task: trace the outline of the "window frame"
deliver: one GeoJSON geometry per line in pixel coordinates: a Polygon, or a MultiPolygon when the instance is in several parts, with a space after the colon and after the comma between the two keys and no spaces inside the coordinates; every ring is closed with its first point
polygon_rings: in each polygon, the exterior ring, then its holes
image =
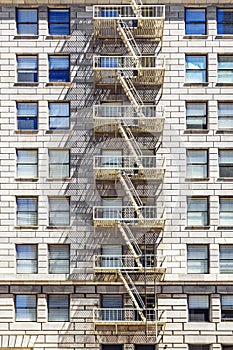
{"type": "Polygon", "coordinates": [[[19,274],[26,274],[24,273],[33,274],[37,274],[38,272],[38,245],[36,244],[17,244],[15,245],[16,257],[16,273],[19,274]],[[18,256],[18,252],[17,248],[20,246],[33,246],[35,249],[36,254],[35,258],[30,258],[30,259],[26,257],[22,258],[19,258],[18,256]],[[20,270],[18,263],[19,261],[23,261],[21,262],[27,261],[25,262],[30,261],[32,265],[33,268],[33,262],[35,262],[35,271],[31,272],[18,271],[20,270]]]}
{"type": "Polygon", "coordinates": [[[217,83],[220,84],[224,84],[222,85],[229,84],[233,84],[233,54],[229,54],[225,53],[223,54],[218,54],[217,69],[217,83]],[[232,58],[231,64],[232,62],[232,67],[230,68],[225,67],[223,68],[219,68],[220,63],[219,58],[230,57],[232,58]],[[225,80],[219,79],[220,73],[223,73],[221,72],[225,72],[226,76],[228,76],[227,72],[231,72],[232,74],[228,75],[231,77],[231,81],[227,81],[225,80]]]}
{"type": "Polygon", "coordinates": [[[186,7],[185,10],[185,35],[188,36],[196,36],[200,37],[207,36],[207,10],[206,8],[192,7],[186,7]],[[187,21],[187,13],[189,10],[196,11],[194,10],[199,11],[203,10],[205,15],[205,20],[204,22],[199,20],[200,21],[187,21]],[[204,24],[205,26],[205,31],[204,35],[202,32],[201,34],[197,33],[187,33],[187,25],[190,24],[194,24],[192,25],[199,24],[204,24]]]}
{"type": "Polygon", "coordinates": [[[29,8],[19,7],[17,8],[16,9],[16,27],[17,35],[20,36],[31,37],[31,36],[35,37],[38,36],[39,30],[39,18],[38,14],[39,14],[38,8],[29,8]],[[19,11],[36,11],[36,15],[37,19],[36,21],[25,21],[19,22],[19,18],[18,20],[19,15],[19,11]],[[25,25],[29,24],[36,25],[36,33],[20,33],[19,30],[19,26],[20,24],[24,24],[25,25]]]}
{"type": "Polygon", "coordinates": [[[192,294],[188,295],[188,322],[210,322],[210,296],[205,294],[192,294]],[[205,307],[199,308],[190,308],[190,301],[191,297],[199,297],[197,296],[204,297],[208,297],[208,307],[204,308],[205,307]],[[204,315],[205,320],[195,320],[195,315],[196,315],[194,310],[201,310],[203,311],[202,315],[204,315]],[[191,312],[194,311],[194,313],[191,312]]]}
{"type": "Polygon", "coordinates": [[[68,196],[51,196],[49,197],[48,198],[49,210],[48,214],[49,218],[49,221],[48,226],[51,227],[68,227],[70,226],[71,218],[71,198],[68,196]],[[53,212],[57,213],[58,211],[61,215],[62,212],[63,214],[68,213],[69,215],[69,223],[60,225],[62,224],[56,225],[58,224],[53,224],[53,223],[51,219],[51,213],[53,213],[53,212]],[[64,200],[69,203],[69,210],[51,210],[51,202],[54,200],[64,200]]]}
{"type": "Polygon", "coordinates": [[[53,179],[66,179],[70,178],[70,149],[48,149],[48,162],[49,160],[48,169],[48,178],[53,179]],[[65,152],[65,150],[68,154],[68,163],[58,162],[60,163],[51,163],[51,152],[65,152]],[[67,172],[66,176],[52,176],[51,172],[51,168],[52,164],[54,166],[62,166],[60,167],[66,166],[64,167],[68,166],[68,174],[67,172]]]}
{"type": "Polygon", "coordinates": [[[17,54],[16,56],[17,66],[16,64],[17,74],[17,84],[38,84],[39,82],[39,74],[38,59],[38,55],[36,54],[27,54],[25,55],[21,54],[17,54]],[[28,68],[19,69],[19,61],[17,61],[21,58],[23,58],[27,60],[27,59],[34,58],[36,59],[36,69],[28,68]],[[34,76],[33,80],[23,80],[19,79],[20,74],[33,74],[34,76]]]}
{"type": "Polygon", "coordinates": [[[207,196],[188,196],[187,199],[187,227],[205,227],[209,226],[210,222],[209,204],[209,197],[207,196]],[[204,224],[205,225],[194,225],[189,223],[188,213],[193,212],[198,213],[198,212],[202,213],[206,213],[206,220],[204,224]],[[194,210],[190,211],[189,208],[189,201],[192,200],[201,200],[206,201],[206,211],[194,210]]]}
{"type": "Polygon", "coordinates": [[[49,274],[69,274],[70,272],[70,245],[68,244],[48,244],[48,270],[49,274]],[[58,247],[58,246],[63,247],[67,247],[68,249],[68,257],[67,259],[63,259],[59,256],[56,256],[58,257],[52,259],[51,256],[51,249],[52,245],[54,248],[55,246],[58,247]],[[51,262],[53,261],[57,261],[59,260],[64,261],[68,261],[68,267],[67,272],[54,272],[51,267],[51,262]]]}
{"type": "Polygon", "coordinates": [[[48,55],[49,67],[49,83],[52,84],[66,84],[71,82],[71,71],[70,73],[71,66],[71,62],[70,55],[68,54],[50,54],[48,55]],[[66,69],[63,68],[63,69],[59,67],[60,68],[51,68],[51,63],[50,59],[53,58],[57,59],[56,60],[64,58],[67,58],[68,60],[68,68],[66,69]],[[61,72],[65,73],[66,78],[64,79],[55,79],[54,76],[51,80],[51,74],[54,74],[59,72],[61,72]]]}
{"type": "MultiPolygon", "coordinates": [[[[222,227],[232,227],[233,225],[233,223],[231,224],[225,224],[222,222],[221,215],[223,213],[227,213],[233,218],[233,205],[232,206],[232,209],[230,210],[221,210],[221,205],[223,204],[220,202],[225,200],[225,201],[229,200],[232,201],[232,204],[233,204],[233,197],[233,196],[219,196],[219,226],[222,227]]],[[[233,220],[232,218],[232,222],[233,220]]]]}
{"type": "Polygon", "coordinates": [[[228,179],[233,179],[233,149],[219,149],[218,152],[218,157],[219,173],[219,178],[228,179]],[[231,152],[232,154],[232,163],[222,162],[221,161],[221,153],[225,153],[223,152],[228,153],[226,152],[231,152]],[[223,177],[221,172],[222,168],[227,169],[228,169],[232,168],[232,172],[231,176],[226,176],[226,173],[223,177]]]}
{"type": "Polygon", "coordinates": [[[208,105],[207,101],[186,101],[185,105],[186,115],[186,130],[197,130],[198,132],[205,131],[208,129],[208,105]],[[188,106],[191,105],[204,105],[205,107],[205,114],[201,115],[202,114],[195,116],[197,115],[188,115],[188,106]],[[200,118],[204,120],[206,122],[202,124],[204,126],[201,128],[193,127],[189,127],[188,119],[190,118],[200,118]]]}
{"type": "Polygon", "coordinates": [[[70,121],[71,113],[70,102],[68,101],[49,101],[48,104],[49,123],[49,127],[48,125],[49,130],[70,130],[70,121]],[[59,115],[53,116],[51,113],[51,106],[56,104],[64,105],[68,105],[68,116],[66,115],[59,115]],[[52,120],[52,118],[56,120],[58,119],[59,121],[59,118],[64,119],[66,118],[68,121],[68,126],[66,127],[59,127],[59,125],[55,127],[52,127],[51,118],[52,120]]]}
{"type": "Polygon", "coordinates": [[[216,10],[216,14],[217,30],[217,35],[223,36],[230,35],[228,36],[233,36],[233,19],[230,23],[223,21],[219,21],[219,11],[224,11],[233,12],[233,8],[224,8],[218,7],[216,10]],[[232,25],[232,33],[219,33],[219,25],[225,25],[223,24],[228,24],[232,25]]]}
{"type": "Polygon", "coordinates": [[[187,274],[208,274],[209,272],[209,248],[208,244],[187,244],[187,274]],[[204,258],[201,259],[196,256],[192,258],[189,257],[189,248],[191,248],[192,247],[201,247],[206,248],[207,254],[206,253],[206,258],[202,259],[204,258]],[[199,261],[204,262],[204,267],[204,271],[194,272],[189,272],[189,263],[193,261],[199,261]],[[205,262],[206,262],[208,263],[205,264],[205,262]]]}
{"type": "Polygon", "coordinates": [[[38,149],[18,149],[17,147],[16,152],[17,163],[16,165],[17,169],[16,174],[16,178],[21,179],[38,179],[38,149]],[[19,163],[19,158],[18,154],[19,150],[21,152],[35,152],[35,162],[33,163],[27,162],[23,162],[19,163]],[[34,166],[36,170],[35,172],[35,176],[19,176],[19,170],[20,166],[25,166],[23,165],[28,166],[32,165],[34,166]]]}
{"type": "Polygon", "coordinates": [[[19,227],[29,227],[35,228],[33,227],[38,227],[38,196],[16,196],[16,226],[19,227]],[[27,210],[19,210],[18,200],[22,200],[24,199],[33,200],[35,203],[35,210],[25,211],[27,210]],[[21,213],[35,213],[35,223],[31,224],[31,223],[27,225],[25,224],[20,224],[19,218],[19,214],[21,213]]]}
{"type": "Polygon", "coordinates": [[[38,303],[37,299],[37,295],[35,294],[17,294],[14,296],[14,300],[15,318],[15,322],[37,322],[37,303],[38,303]],[[34,297],[35,299],[35,307],[18,307],[17,304],[17,297],[18,297],[21,296],[34,297]],[[34,310],[35,312],[33,320],[17,319],[17,310],[34,310]]]}
{"type": "Polygon", "coordinates": [[[48,322],[70,322],[70,295],[68,294],[48,294],[47,297],[47,308],[48,312],[47,315],[48,322]],[[56,307],[51,307],[50,304],[51,297],[55,297],[53,296],[66,297],[68,302],[68,306],[67,308],[60,306],[56,307]],[[51,314],[49,313],[54,310],[62,310],[67,312],[67,319],[61,320],[60,319],[58,320],[51,319],[51,314]]]}
{"type": "Polygon", "coordinates": [[[221,295],[221,322],[233,322],[233,294],[226,294],[224,295],[225,294],[221,295]],[[228,299],[231,295],[232,299],[232,307],[223,307],[223,301],[224,297],[228,297],[228,299]],[[228,318],[230,317],[223,317],[223,314],[224,310],[228,311],[230,310],[229,314],[230,313],[232,313],[232,317],[228,318]]]}
{"type": "Polygon", "coordinates": [[[16,101],[16,105],[17,123],[17,130],[21,132],[26,131],[37,131],[38,129],[38,102],[28,101],[16,101]],[[36,113],[32,115],[20,115],[21,113],[19,106],[21,105],[23,106],[30,105],[34,105],[34,110],[36,113]],[[21,120],[25,122],[26,124],[26,120],[30,121],[32,120],[34,125],[37,127],[33,128],[19,128],[19,123],[21,120]]]}
{"type": "Polygon", "coordinates": [[[219,273],[222,274],[233,274],[233,244],[220,244],[219,247],[219,273]],[[232,249],[232,259],[224,257],[221,251],[222,248],[227,248],[232,249]],[[229,271],[227,267],[227,272],[224,268],[224,272],[223,273],[223,268],[222,263],[223,265],[226,261],[227,263],[227,265],[232,266],[229,271]]]}
{"type": "Polygon", "coordinates": [[[185,54],[185,84],[207,84],[208,82],[208,54],[185,54]],[[187,68],[187,58],[189,57],[198,57],[205,58],[205,68],[203,69],[191,68],[187,68]],[[200,72],[198,71],[205,72],[205,77],[204,81],[187,80],[188,74],[190,72],[200,72]]]}
{"type": "Polygon", "coordinates": [[[207,149],[192,149],[188,148],[187,150],[186,148],[186,178],[195,180],[193,179],[203,180],[208,179],[209,175],[209,150],[207,149]],[[195,163],[191,160],[190,153],[194,153],[195,152],[201,152],[205,153],[206,160],[204,162],[200,162],[200,161],[195,163]],[[190,173],[192,175],[192,168],[195,167],[201,166],[201,164],[204,168],[207,176],[188,176],[190,171],[190,173]]]}
{"type": "Polygon", "coordinates": [[[233,102],[227,101],[218,101],[218,129],[221,130],[233,130],[233,102]],[[221,116],[222,111],[221,113],[220,108],[221,105],[231,105],[232,107],[232,115],[227,115],[227,113],[222,115],[221,116]],[[230,118],[232,119],[232,127],[226,127],[224,122],[224,127],[220,127],[220,123],[219,121],[221,117],[224,121],[226,117],[227,118],[231,119],[230,118]]]}
{"type": "Polygon", "coordinates": [[[53,37],[66,37],[71,35],[71,28],[70,23],[71,13],[70,8],[54,8],[50,7],[52,8],[48,8],[48,16],[47,14],[48,22],[48,35],[52,36],[53,37]],[[68,12],[68,22],[51,22],[50,15],[52,11],[64,11],[68,12]],[[64,33],[57,34],[51,33],[51,26],[56,25],[60,25],[58,24],[63,24],[63,25],[67,24],[68,28],[68,34],[64,34],[64,33]]]}

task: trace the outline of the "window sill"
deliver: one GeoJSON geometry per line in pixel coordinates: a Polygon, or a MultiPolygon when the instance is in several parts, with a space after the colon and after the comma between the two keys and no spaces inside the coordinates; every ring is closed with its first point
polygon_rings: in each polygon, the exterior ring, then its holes
{"type": "Polygon", "coordinates": [[[39,38],[39,35],[38,34],[34,35],[33,34],[31,35],[22,35],[18,34],[20,35],[16,35],[15,34],[14,39],[18,40],[16,39],[32,39],[34,40],[39,38]]]}
{"type": "Polygon", "coordinates": [[[67,134],[71,133],[71,129],[58,129],[54,130],[47,130],[46,133],[47,134],[59,133],[66,134],[67,132],[67,134]]]}
{"type": "Polygon", "coordinates": [[[208,177],[206,178],[186,178],[185,181],[188,182],[195,182],[198,181],[196,182],[204,181],[208,181],[211,179],[208,177]]]}
{"type": "Polygon", "coordinates": [[[46,40],[61,39],[70,39],[71,37],[71,35],[47,35],[46,38],[46,40]]]}
{"type": "Polygon", "coordinates": [[[218,227],[217,225],[217,230],[233,230],[233,226],[228,225],[230,226],[225,225],[223,226],[224,225],[219,225],[218,227]]]}
{"type": "Polygon", "coordinates": [[[15,225],[17,226],[13,226],[17,229],[37,229],[40,227],[38,226],[23,226],[15,225]]]}
{"type": "Polygon", "coordinates": [[[39,180],[39,178],[16,178],[13,180],[18,181],[22,181],[29,182],[27,181],[35,182],[39,180]]]}
{"type": "Polygon", "coordinates": [[[206,226],[187,226],[186,225],[185,230],[191,230],[189,229],[196,230],[206,230],[210,229],[210,226],[208,225],[206,226]]]}
{"type": "Polygon", "coordinates": [[[196,87],[203,86],[208,86],[209,82],[186,82],[182,85],[187,86],[195,86],[193,87],[198,86],[196,87]]]}
{"type": "Polygon", "coordinates": [[[183,133],[188,134],[205,134],[209,133],[209,129],[187,129],[183,131],[185,132],[183,133]]]}
{"type": "Polygon", "coordinates": [[[229,134],[233,133],[233,128],[231,129],[220,129],[215,132],[218,134],[230,133],[229,134]]]}
{"type": "Polygon", "coordinates": [[[185,35],[184,34],[183,39],[207,39],[208,37],[208,35],[199,34],[201,35],[195,34],[192,35],[188,34],[190,35],[185,35]]]}
{"type": "Polygon", "coordinates": [[[40,131],[38,130],[14,130],[15,133],[19,134],[23,133],[21,134],[36,134],[40,131]]]}
{"type": "Polygon", "coordinates": [[[48,224],[47,229],[54,229],[52,230],[57,229],[70,229],[73,227],[69,225],[68,226],[62,225],[64,226],[55,226],[49,225],[48,224]]]}
{"type": "Polygon", "coordinates": [[[48,176],[47,181],[69,181],[73,178],[70,177],[58,178],[49,178],[48,176]]]}
{"type": "Polygon", "coordinates": [[[232,182],[233,181],[233,177],[220,177],[216,179],[218,180],[216,181],[221,181],[228,182],[226,181],[232,182]]]}
{"type": "Polygon", "coordinates": [[[232,87],[233,86],[233,82],[218,82],[217,81],[216,86],[221,86],[232,87]]]}
{"type": "Polygon", "coordinates": [[[215,37],[215,39],[232,39],[233,37],[233,35],[231,34],[217,34],[215,37]]]}
{"type": "Polygon", "coordinates": [[[50,87],[55,86],[69,86],[67,87],[72,86],[72,83],[70,82],[64,82],[60,81],[62,82],[50,82],[46,83],[46,86],[52,86],[50,87]]]}
{"type": "Polygon", "coordinates": [[[14,86],[20,86],[31,87],[35,87],[39,85],[39,82],[18,82],[14,83],[14,86]]]}

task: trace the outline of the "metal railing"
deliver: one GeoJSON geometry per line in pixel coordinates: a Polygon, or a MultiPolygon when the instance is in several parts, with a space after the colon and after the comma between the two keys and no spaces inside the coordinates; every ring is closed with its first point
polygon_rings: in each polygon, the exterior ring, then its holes
{"type": "MultiPolygon", "coordinates": [[[[127,255],[95,255],[94,258],[93,264],[94,269],[102,270],[122,270],[120,269],[127,270],[138,270],[138,266],[135,262],[135,258],[133,256],[127,255]]],[[[159,268],[164,268],[165,257],[156,255],[147,254],[137,258],[141,259],[140,260],[144,268],[154,269],[159,268]]]]}
{"type": "MultiPolygon", "coordinates": [[[[135,208],[132,206],[113,206],[109,207],[101,206],[97,206],[93,208],[93,218],[94,220],[99,219],[107,221],[109,220],[122,221],[130,223],[133,223],[137,224],[139,220],[135,212],[135,208]]],[[[159,219],[163,219],[165,215],[164,210],[163,208],[158,208],[155,206],[142,206],[144,207],[139,207],[140,210],[144,221],[149,220],[159,219]]]]}
{"type": "MultiPolygon", "coordinates": [[[[131,5],[113,5],[115,6],[107,5],[97,5],[93,6],[93,16],[94,20],[97,19],[107,19],[105,20],[123,18],[135,20],[135,14],[131,5]]],[[[140,5],[140,18],[145,19],[143,18],[164,19],[165,17],[165,6],[163,5],[140,5]]]]}
{"type": "Polygon", "coordinates": [[[145,316],[145,321],[143,321],[139,314],[137,309],[131,308],[95,308],[93,311],[93,322],[96,323],[105,323],[105,324],[113,322],[120,323],[129,322],[141,322],[141,323],[150,321],[160,323],[158,322],[163,322],[165,321],[164,317],[159,316],[158,310],[150,308],[146,308],[145,310],[142,310],[145,316]]]}
{"type": "MultiPolygon", "coordinates": [[[[121,170],[127,173],[127,175],[134,175],[138,174],[139,170],[138,164],[135,161],[135,157],[131,156],[113,156],[115,155],[110,156],[106,156],[102,155],[103,156],[95,156],[94,159],[94,169],[104,168],[105,169],[112,169],[121,170]]],[[[164,169],[165,171],[165,160],[163,157],[153,156],[139,156],[138,159],[139,157],[140,164],[143,169],[153,169],[151,168],[158,169],[164,169]]]]}
{"type": "MultiPolygon", "coordinates": [[[[135,58],[132,56],[116,56],[112,55],[106,56],[95,55],[93,58],[93,68],[94,70],[98,69],[103,70],[117,70],[128,71],[123,74],[127,74],[128,77],[132,77],[136,74],[135,69],[138,69],[135,66],[135,58]]],[[[138,65],[142,70],[153,69],[164,69],[165,65],[165,61],[164,58],[159,58],[155,56],[143,56],[138,58],[138,65]]]]}

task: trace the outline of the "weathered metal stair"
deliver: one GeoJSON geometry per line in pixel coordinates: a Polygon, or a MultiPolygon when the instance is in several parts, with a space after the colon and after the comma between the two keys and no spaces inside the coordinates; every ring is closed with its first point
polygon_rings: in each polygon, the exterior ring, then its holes
{"type": "Polygon", "coordinates": [[[143,5],[142,1],[140,0],[131,0],[129,1],[136,16],[138,17],[142,17],[141,10],[141,5],[143,5]]]}
{"type": "Polygon", "coordinates": [[[138,67],[139,67],[141,63],[140,56],[141,58],[141,52],[134,37],[132,32],[130,28],[126,22],[120,19],[117,23],[117,30],[123,42],[128,50],[130,54],[134,58],[134,62],[137,68],[138,67]]]}
{"type": "Polygon", "coordinates": [[[121,122],[118,123],[118,128],[121,135],[125,141],[130,151],[130,152],[135,159],[135,162],[138,168],[141,169],[143,168],[141,162],[140,157],[142,156],[142,152],[136,140],[129,127],[125,124],[121,122]]]}
{"type": "Polygon", "coordinates": [[[142,255],[142,252],[137,242],[135,237],[132,232],[128,226],[125,222],[120,222],[118,225],[118,227],[122,235],[135,260],[139,269],[144,269],[140,260],[140,256],[142,255]]]}
{"type": "Polygon", "coordinates": [[[141,296],[138,291],[133,281],[126,270],[122,269],[119,269],[118,273],[133,302],[143,322],[146,322],[146,318],[143,312],[146,308],[141,296]]]}

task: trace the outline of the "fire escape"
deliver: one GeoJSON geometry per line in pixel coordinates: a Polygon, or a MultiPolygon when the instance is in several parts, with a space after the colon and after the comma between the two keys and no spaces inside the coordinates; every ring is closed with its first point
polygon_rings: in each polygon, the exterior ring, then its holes
{"type": "Polygon", "coordinates": [[[166,321],[164,315],[160,314],[156,306],[149,309],[138,287],[137,275],[143,274],[146,283],[148,274],[153,274],[157,281],[163,278],[165,272],[164,257],[156,255],[148,255],[142,251],[137,239],[135,229],[153,232],[162,232],[165,224],[165,210],[161,204],[156,206],[146,206],[139,194],[136,185],[138,181],[143,182],[154,181],[158,183],[162,182],[165,172],[165,160],[155,155],[145,155],[143,148],[137,139],[137,135],[156,135],[157,143],[162,134],[164,123],[164,111],[157,111],[157,106],[146,102],[139,91],[143,89],[161,89],[164,78],[164,61],[156,55],[143,55],[141,47],[138,42],[148,41],[162,43],[163,29],[165,10],[164,6],[151,6],[143,5],[141,1],[131,0],[130,5],[114,6],[94,6],[94,35],[95,41],[112,39],[116,42],[122,41],[129,55],[96,55],[93,60],[94,82],[96,89],[112,89],[116,93],[121,89],[131,103],[120,104],[96,104],[93,109],[94,129],[95,134],[120,136],[124,142],[128,151],[127,155],[94,156],[94,173],[95,181],[112,181],[116,183],[120,183],[128,199],[128,205],[107,206],[98,206],[93,208],[93,220],[95,228],[115,228],[121,235],[130,253],[126,255],[99,255],[94,257],[94,276],[112,276],[115,280],[123,283],[131,299],[133,307],[104,309],[100,308],[94,309],[93,319],[96,332],[106,326],[108,330],[111,325],[115,328],[116,334],[121,327],[131,326],[144,327],[148,331],[151,325],[156,334],[166,321]]]}

